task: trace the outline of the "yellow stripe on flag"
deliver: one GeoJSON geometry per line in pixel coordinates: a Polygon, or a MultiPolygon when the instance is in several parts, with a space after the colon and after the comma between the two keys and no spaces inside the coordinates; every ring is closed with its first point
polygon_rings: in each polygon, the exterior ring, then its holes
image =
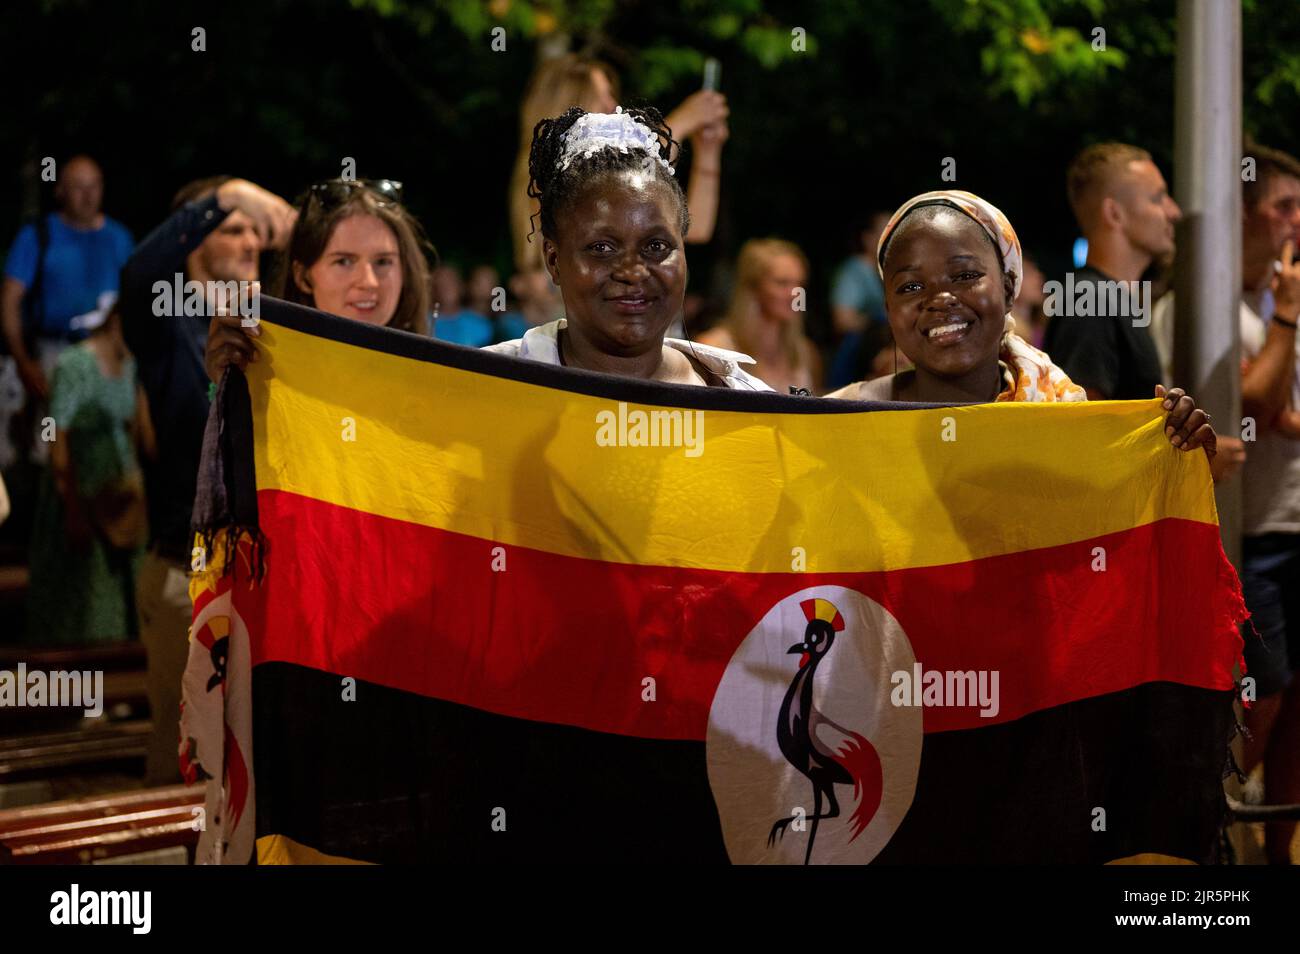
{"type": "Polygon", "coordinates": [[[367,865],[371,863],[323,853],[283,835],[269,835],[258,838],[256,843],[258,865],[367,865]]]}
{"type": "MultiPolygon", "coordinates": [[[[250,366],[258,488],[283,490],[374,514],[515,546],[606,561],[748,572],[867,571],[941,565],[1085,540],[1171,517],[1217,522],[1205,455],[1171,449],[1156,400],[1048,405],[1004,404],[954,408],[830,414],[783,414],[702,410],[703,437],[697,457],[686,447],[599,446],[600,413],[619,415],[618,402],[357,348],[262,322],[261,359],[250,366]]],[[[666,409],[628,404],[625,414],[666,409]]]]}
{"type": "Polygon", "coordinates": [[[1109,865],[1135,865],[1139,866],[1190,865],[1196,865],[1195,861],[1188,859],[1157,853],[1142,853],[1105,862],[1109,865]]]}

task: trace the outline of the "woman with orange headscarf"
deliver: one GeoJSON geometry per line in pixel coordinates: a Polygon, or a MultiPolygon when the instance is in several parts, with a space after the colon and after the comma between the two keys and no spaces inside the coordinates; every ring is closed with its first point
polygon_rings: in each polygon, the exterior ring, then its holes
{"type": "MultiPolygon", "coordinates": [[[[990,203],[968,192],[949,190],[916,195],[897,210],[881,236],[877,257],[886,296],[886,311],[897,347],[913,362],[916,368],[870,381],[851,384],[829,396],[862,400],[949,403],[1084,401],[1087,395],[1044,353],[1017,336],[1010,312],[1024,276],[1023,255],[1018,237],[1005,215],[990,203]]],[[[1216,437],[1207,416],[1183,390],[1157,387],[1155,396],[1164,398],[1167,437],[1180,451],[1203,447],[1210,458],[1216,451],[1216,437]]]]}

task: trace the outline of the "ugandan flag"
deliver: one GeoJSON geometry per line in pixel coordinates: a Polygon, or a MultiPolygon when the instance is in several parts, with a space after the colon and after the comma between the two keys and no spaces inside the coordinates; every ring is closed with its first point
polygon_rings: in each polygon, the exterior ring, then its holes
{"type": "Polygon", "coordinates": [[[1212,861],[1221,819],[1242,605],[1234,572],[1222,553],[1206,457],[1169,447],[1158,401],[945,407],[855,403],[629,381],[471,350],[263,299],[259,361],[229,379],[217,407],[225,494],[243,542],[196,583],[196,641],[186,706],[222,691],[248,708],[187,749],[192,766],[208,767],[222,860],[247,860],[229,825],[253,826],[259,862],[1106,862],[1144,854],[1212,861]]]}

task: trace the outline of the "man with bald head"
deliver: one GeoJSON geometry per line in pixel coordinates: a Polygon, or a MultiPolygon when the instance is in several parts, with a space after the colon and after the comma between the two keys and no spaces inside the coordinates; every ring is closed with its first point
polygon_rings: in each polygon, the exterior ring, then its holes
{"type": "Polygon", "coordinates": [[[1067,174],[1067,196],[1088,245],[1087,263],[1062,285],[1073,293],[1044,303],[1050,319],[1044,348],[1073,381],[1086,389],[1089,399],[1150,399],[1162,378],[1158,351],[1147,326],[1151,320],[1150,297],[1138,285],[1149,266],[1173,260],[1175,225],[1182,213],[1170,195],[1164,179],[1148,152],[1133,145],[1111,142],[1088,146],[1072,161],[1067,174]]]}
{"type": "Polygon", "coordinates": [[[119,271],[130,255],[134,243],[127,228],[102,213],[103,175],[97,163],[87,155],[76,155],[55,168],[56,195],[59,211],[21,229],[6,259],[4,280],[0,293],[0,315],[5,339],[28,393],[41,401],[47,397],[52,366],[65,345],[86,336],[85,325],[96,325],[86,317],[104,309],[118,293],[119,271]]]}

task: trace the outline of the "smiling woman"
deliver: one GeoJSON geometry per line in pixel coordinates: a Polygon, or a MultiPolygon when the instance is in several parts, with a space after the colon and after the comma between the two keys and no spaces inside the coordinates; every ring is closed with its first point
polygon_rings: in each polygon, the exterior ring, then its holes
{"type": "Polygon", "coordinates": [[[830,396],[866,399],[938,402],[1027,401],[1074,401],[1086,399],[1083,390],[1072,383],[1044,354],[1016,336],[1009,313],[1024,274],[1020,244],[1007,218],[995,207],[970,193],[950,191],[923,194],[908,201],[895,213],[881,235],[877,258],[885,289],[887,314],[897,347],[916,365],[915,370],[849,386],[830,396]]]}
{"type": "MultiPolygon", "coordinates": [[[[850,385],[830,394],[830,398],[930,403],[1047,402],[1087,400],[1084,389],[1074,384],[1048,356],[1016,335],[1010,311],[1022,283],[1024,265],[1020,242],[1008,219],[997,207],[968,192],[953,190],[921,194],[909,200],[894,213],[880,238],[877,260],[885,291],[887,315],[896,345],[914,364],[916,369],[850,385]]],[[[1202,447],[1212,459],[1218,444],[1207,415],[1182,390],[1157,387],[1155,397],[1165,397],[1166,433],[1174,447],[1184,451],[1202,447]]]]}
{"type": "Polygon", "coordinates": [[[535,127],[529,162],[529,194],[539,200],[543,259],[548,272],[562,293],[566,317],[531,330],[522,338],[492,346],[491,350],[533,360],[630,377],[689,385],[771,390],[739,366],[753,360],[734,352],[664,337],[669,326],[681,313],[687,274],[684,237],[689,224],[686,201],[669,162],[673,140],[658,111],[650,108],[599,114],[573,107],[557,118],[544,120],[535,127]]]}
{"type": "MultiPolygon", "coordinates": [[[[425,334],[429,307],[428,244],[420,225],[401,204],[401,184],[390,180],[331,179],[313,185],[297,204],[298,214],[273,291],[279,297],[349,319],[425,334]]],[[[239,316],[217,316],[210,324],[205,360],[208,376],[218,382],[227,364],[243,367],[258,354],[252,340],[259,335],[256,327],[243,328],[239,316]]]]}
{"type": "Polygon", "coordinates": [[[287,268],[280,271],[283,288],[274,290],[281,297],[351,319],[424,333],[428,304],[427,244],[420,226],[401,204],[401,183],[390,180],[359,180],[333,179],[314,184],[298,204],[301,214],[288,243],[287,268]]]}

